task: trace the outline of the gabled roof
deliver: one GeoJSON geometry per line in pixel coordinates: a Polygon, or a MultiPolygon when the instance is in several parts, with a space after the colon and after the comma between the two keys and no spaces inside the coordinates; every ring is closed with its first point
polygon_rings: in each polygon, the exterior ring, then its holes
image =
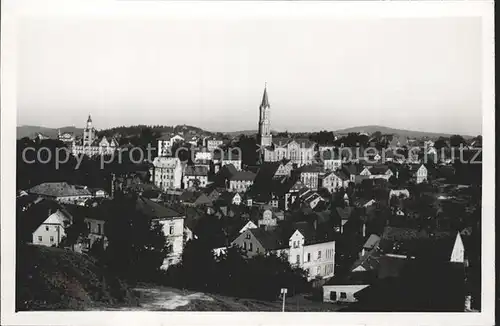
{"type": "Polygon", "coordinates": [[[378,166],[374,166],[371,168],[369,170],[372,175],[378,175],[385,174],[390,170],[388,166],[386,165],[376,165],[378,166]]]}
{"type": "Polygon", "coordinates": [[[71,185],[66,182],[46,182],[33,187],[27,191],[29,192],[27,193],[53,197],[78,196],[91,196],[91,194],[87,187],[75,185],[71,185]]]}
{"type": "Polygon", "coordinates": [[[268,229],[257,228],[255,229],[250,229],[246,232],[251,232],[257,240],[262,245],[265,250],[272,250],[283,249],[288,248],[288,239],[284,240],[282,234],[278,228],[268,229]]]}
{"type": "Polygon", "coordinates": [[[50,215],[58,211],[59,211],[70,221],[72,220],[72,216],[62,205],[55,201],[51,199],[40,199],[27,208],[27,210],[23,212],[18,212],[19,216],[17,216],[18,221],[20,229],[27,234],[31,234],[41,225],[45,222],[50,215]]]}
{"type": "Polygon", "coordinates": [[[343,208],[339,207],[336,207],[335,210],[342,220],[348,220],[352,214],[355,208],[348,206],[343,208]]]}
{"type": "Polygon", "coordinates": [[[364,249],[368,249],[370,250],[376,247],[379,243],[381,239],[378,235],[374,234],[371,234],[363,246],[364,249]]]}

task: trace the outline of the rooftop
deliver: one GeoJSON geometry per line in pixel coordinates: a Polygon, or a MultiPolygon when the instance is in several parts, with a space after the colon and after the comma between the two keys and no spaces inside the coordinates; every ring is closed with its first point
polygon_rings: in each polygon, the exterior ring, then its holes
{"type": "Polygon", "coordinates": [[[71,185],[66,182],[47,182],[35,186],[28,190],[28,193],[41,195],[53,197],[81,196],[91,196],[91,192],[84,186],[75,185],[71,185]]]}

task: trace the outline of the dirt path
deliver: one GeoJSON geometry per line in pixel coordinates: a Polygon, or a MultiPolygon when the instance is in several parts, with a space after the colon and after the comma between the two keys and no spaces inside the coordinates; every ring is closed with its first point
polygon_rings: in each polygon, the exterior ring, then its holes
{"type": "Polygon", "coordinates": [[[150,310],[174,310],[180,307],[190,304],[193,300],[208,301],[213,301],[213,298],[203,293],[198,292],[196,293],[190,293],[161,287],[156,288],[138,287],[133,290],[136,291],[140,294],[140,305],[139,309],[150,310]]]}

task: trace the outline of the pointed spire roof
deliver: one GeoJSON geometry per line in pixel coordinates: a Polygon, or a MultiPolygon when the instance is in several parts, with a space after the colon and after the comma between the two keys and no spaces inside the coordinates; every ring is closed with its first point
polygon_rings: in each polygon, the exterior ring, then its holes
{"type": "Polygon", "coordinates": [[[264,94],[263,92],[263,97],[261,105],[261,107],[267,107],[271,106],[269,104],[267,90],[267,82],[265,85],[264,94]]]}
{"type": "Polygon", "coordinates": [[[92,122],[92,119],[90,113],[89,114],[87,122],[92,122]]]}

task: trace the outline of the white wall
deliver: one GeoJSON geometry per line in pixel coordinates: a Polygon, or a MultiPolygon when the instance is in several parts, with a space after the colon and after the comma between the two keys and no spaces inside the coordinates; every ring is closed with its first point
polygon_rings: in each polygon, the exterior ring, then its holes
{"type": "Polygon", "coordinates": [[[370,285],[323,285],[323,302],[354,302],[356,301],[354,294],[365,288],[370,285]],[[335,301],[331,299],[331,292],[336,292],[337,299],[335,301]],[[341,298],[341,294],[342,292],[346,294],[346,298],[341,298]]]}

